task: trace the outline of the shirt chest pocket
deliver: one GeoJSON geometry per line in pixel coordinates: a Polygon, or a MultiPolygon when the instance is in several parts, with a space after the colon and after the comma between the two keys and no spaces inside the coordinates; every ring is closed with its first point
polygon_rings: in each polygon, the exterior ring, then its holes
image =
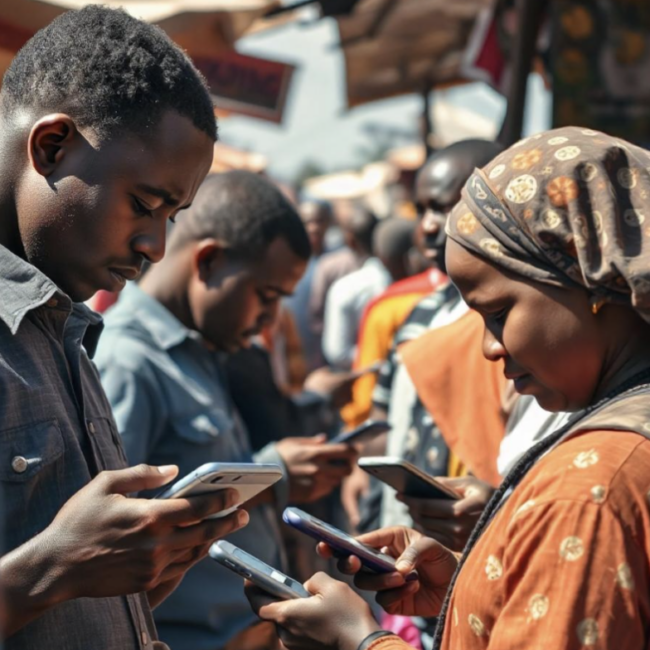
{"type": "Polygon", "coordinates": [[[176,444],[182,447],[181,455],[185,462],[194,467],[206,462],[236,462],[248,460],[242,446],[242,441],[238,440],[238,433],[233,420],[228,413],[220,409],[212,409],[174,419],[174,428],[177,438],[176,444]]]}
{"type": "Polygon", "coordinates": [[[2,483],[5,521],[10,523],[5,532],[8,548],[12,548],[46,527],[67,498],[66,485],[74,481],[73,477],[66,474],[62,458],[65,447],[61,431],[56,420],[49,420],[0,431],[0,479],[2,483]]]}

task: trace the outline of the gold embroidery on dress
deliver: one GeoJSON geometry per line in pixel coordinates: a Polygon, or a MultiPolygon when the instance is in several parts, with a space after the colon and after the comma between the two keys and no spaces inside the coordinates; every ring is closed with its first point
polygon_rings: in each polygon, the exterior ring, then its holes
{"type": "Polygon", "coordinates": [[[535,594],[530,598],[528,610],[530,614],[530,619],[535,620],[533,621],[539,620],[547,614],[550,602],[548,597],[542,594],[535,594]]]}
{"type": "Polygon", "coordinates": [[[468,618],[468,622],[474,634],[478,637],[485,635],[485,627],[482,621],[474,614],[470,614],[468,618]]]}
{"type": "Polygon", "coordinates": [[[584,554],[584,546],[582,540],[575,536],[570,536],[563,540],[560,546],[560,555],[562,559],[573,562],[579,559],[584,554]]]}
{"type": "Polygon", "coordinates": [[[597,623],[594,619],[588,618],[580,622],[577,627],[577,634],[581,643],[585,645],[594,645],[597,641],[599,636],[597,623]]]}
{"type": "Polygon", "coordinates": [[[487,559],[485,570],[488,580],[493,581],[498,579],[502,577],[503,572],[503,568],[502,564],[499,559],[492,555],[490,555],[487,559]]]}
{"type": "Polygon", "coordinates": [[[616,580],[618,584],[621,588],[629,590],[633,590],[635,585],[634,578],[632,573],[631,568],[628,563],[623,563],[618,566],[617,571],[616,580]]]}
{"type": "Polygon", "coordinates": [[[596,464],[599,460],[599,456],[598,452],[594,448],[584,452],[580,452],[573,461],[573,464],[576,468],[583,469],[596,464]]]}
{"type": "Polygon", "coordinates": [[[600,485],[596,485],[591,489],[591,493],[592,499],[595,503],[600,504],[604,502],[605,498],[606,490],[604,486],[600,485]]]}

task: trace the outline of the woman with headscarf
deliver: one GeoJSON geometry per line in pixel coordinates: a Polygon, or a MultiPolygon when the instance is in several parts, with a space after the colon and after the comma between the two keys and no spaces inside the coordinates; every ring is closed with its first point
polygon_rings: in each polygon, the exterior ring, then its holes
{"type": "MultiPolygon", "coordinates": [[[[505,374],[522,394],[533,395],[544,409],[574,412],[567,425],[529,450],[505,479],[486,508],[461,558],[416,532],[403,528],[379,530],[358,539],[397,557],[397,573],[380,576],[357,572],[357,586],[379,591],[377,599],[389,613],[440,617],[433,648],[446,650],[583,649],[645,649],[650,647],[650,232],[650,153],[630,144],[594,131],[572,127],[542,134],[518,143],[471,177],[448,223],[447,268],[467,303],[482,315],[485,323],[484,355],[505,362],[505,374]],[[419,580],[403,581],[415,567],[419,580]]],[[[279,622],[288,648],[400,650],[409,646],[379,629],[364,603],[345,585],[320,574],[307,583],[313,599],[266,604],[260,592],[248,586],[251,599],[261,617],[279,622]]],[[[357,558],[340,563],[347,573],[360,569],[357,558]]]]}

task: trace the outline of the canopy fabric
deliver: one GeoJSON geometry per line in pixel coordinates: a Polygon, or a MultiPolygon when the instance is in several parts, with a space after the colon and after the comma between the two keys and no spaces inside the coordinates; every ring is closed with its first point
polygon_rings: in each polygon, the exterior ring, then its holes
{"type": "Polygon", "coordinates": [[[351,14],[337,19],[341,45],[344,54],[348,104],[350,108],[365,103],[461,82],[462,57],[477,16],[481,9],[492,4],[493,0],[360,0],[351,14]]]}
{"type": "Polygon", "coordinates": [[[232,48],[237,40],[241,37],[270,9],[278,5],[278,0],[171,0],[159,2],[148,2],[141,0],[1,0],[0,5],[0,74],[3,74],[13,55],[35,32],[69,9],[77,9],[89,4],[100,4],[122,8],[137,17],[157,24],[169,34],[171,38],[191,54],[210,54],[225,48],[232,48]]]}

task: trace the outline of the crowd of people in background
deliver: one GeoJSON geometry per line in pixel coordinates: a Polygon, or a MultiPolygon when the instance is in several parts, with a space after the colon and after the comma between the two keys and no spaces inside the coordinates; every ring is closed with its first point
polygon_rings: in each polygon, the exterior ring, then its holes
{"type": "Polygon", "coordinates": [[[0,89],[0,468],[2,629],[5,649],[116,650],[375,650],[644,649],[650,647],[650,312],[650,154],[628,142],[578,126],[537,134],[506,149],[496,142],[468,139],[432,153],[409,187],[416,215],[378,217],[362,201],[333,204],[305,195],[293,201],[272,179],[244,170],[209,175],[217,133],[211,95],[189,59],[158,29],[117,10],[94,6],[64,14],[32,38],[14,59],[0,89]],[[241,507],[235,488],[171,500],[155,498],[163,487],[208,463],[268,463],[281,469],[281,479],[241,507]],[[341,554],[281,523],[282,510],[293,504],[396,560],[393,572],[368,571],[355,554],[341,554]],[[225,538],[265,563],[303,583],[311,597],[282,600],[207,557],[213,542],[225,538]],[[420,497],[371,476],[358,461],[379,455],[433,478],[449,498],[420,497]],[[385,433],[353,443],[331,439],[369,420],[388,422],[385,433]]]}

